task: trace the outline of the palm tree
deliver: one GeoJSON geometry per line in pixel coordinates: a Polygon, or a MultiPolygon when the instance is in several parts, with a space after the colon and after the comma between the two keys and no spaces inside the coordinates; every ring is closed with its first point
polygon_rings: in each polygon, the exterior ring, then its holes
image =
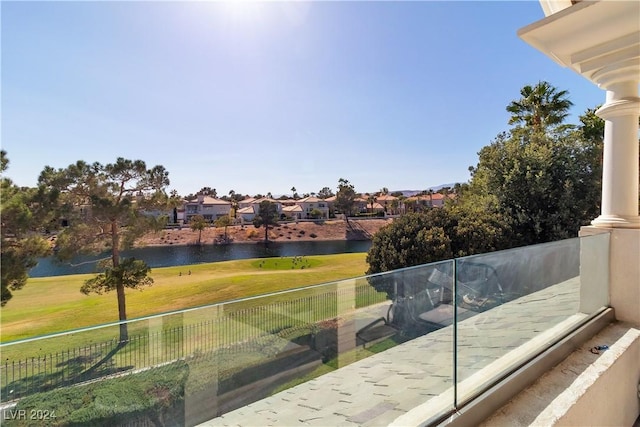
{"type": "Polygon", "coordinates": [[[367,199],[371,207],[371,213],[375,212],[374,211],[374,204],[377,200],[377,197],[374,195],[369,195],[367,199]]]}
{"type": "Polygon", "coordinates": [[[235,220],[237,217],[237,212],[239,208],[239,204],[237,200],[233,199],[232,198],[231,205],[232,203],[233,217],[235,220]]]}
{"type": "Polygon", "coordinates": [[[216,220],[213,224],[217,227],[224,227],[224,239],[225,243],[228,243],[228,240],[227,227],[232,224],[232,220],[229,215],[224,215],[216,220]]]}
{"type": "Polygon", "coordinates": [[[399,203],[400,202],[398,198],[391,200],[391,206],[392,214],[395,215],[398,213],[399,203]]]}
{"type": "Polygon", "coordinates": [[[512,114],[508,124],[519,124],[524,123],[525,127],[530,127],[534,130],[541,130],[553,125],[561,124],[568,114],[568,110],[574,104],[567,98],[568,94],[567,90],[559,91],[544,80],[534,86],[526,85],[520,90],[521,98],[510,103],[505,110],[512,114]]]}
{"type": "Polygon", "coordinates": [[[206,228],[207,224],[207,222],[202,215],[197,215],[190,219],[190,226],[191,230],[196,231],[196,229],[199,233],[198,236],[198,240],[197,244],[200,245],[201,243],[201,235],[202,231],[206,228]]]}
{"type": "Polygon", "coordinates": [[[399,212],[403,214],[406,214],[406,203],[405,205],[406,198],[407,197],[402,194],[398,196],[397,201],[398,199],[398,204],[399,212]]]}

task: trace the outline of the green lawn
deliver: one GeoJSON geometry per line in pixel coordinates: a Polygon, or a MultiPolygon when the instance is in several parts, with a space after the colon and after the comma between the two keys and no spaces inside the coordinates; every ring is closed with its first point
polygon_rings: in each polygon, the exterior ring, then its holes
{"type": "MultiPolygon", "coordinates": [[[[367,267],[364,253],[304,257],[300,259],[282,258],[242,260],[153,269],[151,275],[156,283],[143,291],[127,290],[127,312],[130,319],[153,314],[193,307],[286,289],[328,282],[363,275],[367,267]]],[[[14,292],[14,297],[1,311],[2,328],[0,338],[3,342],[116,321],[117,317],[116,293],[85,296],[78,291],[83,282],[93,275],[71,275],[29,279],[26,286],[21,290],[14,292]]]]}

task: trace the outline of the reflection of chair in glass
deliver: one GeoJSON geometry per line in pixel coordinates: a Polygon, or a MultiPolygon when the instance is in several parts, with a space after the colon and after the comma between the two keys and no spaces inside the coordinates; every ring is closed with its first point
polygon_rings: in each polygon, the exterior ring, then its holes
{"type": "Polygon", "coordinates": [[[456,308],[457,320],[463,320],[502,303],[503,299],[503,292],[495,270],[487,265],[467,262],[456,265],[457,284],[456,289],[457,298],[453,299],[453,291],[454,279],[449,268],[438,267],[433,269],[427,278],[427,285],[424,292],[429,303],[413,307],[414,317],[420,321],[436,327],[450,326],[454,320],[454,304],[456,308]]]}

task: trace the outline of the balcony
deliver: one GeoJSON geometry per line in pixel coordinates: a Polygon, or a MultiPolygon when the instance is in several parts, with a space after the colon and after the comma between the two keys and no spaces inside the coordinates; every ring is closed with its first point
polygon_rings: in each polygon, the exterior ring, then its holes
{"type": "Polygon", "coordinates": [[[497,405],[483,403],[500,385],[537,359],[557,360],[548,354],[564,344],[566,354],[581,345],[573,335],[588,328],[587,338],[592,338],[595,330],[611,322],[608,296],[610,233],[601,234],[413,267],[405,269],[127,321],[130,340],[118,343],[119,323],[1,344],[3,362],[0,368],[3,425],[29,425],[29,415],[51,418],[62,425],[94,423],[113,425],[302,425],[424,425],[441,423],[471,408],[472,425],[484,419],[497,405]],[[477,406],[485,408],[478,417],[477,406]]]}

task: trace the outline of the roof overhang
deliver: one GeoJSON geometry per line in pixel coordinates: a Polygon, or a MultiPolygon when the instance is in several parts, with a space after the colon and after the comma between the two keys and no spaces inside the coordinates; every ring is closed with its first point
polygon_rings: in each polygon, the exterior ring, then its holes
{"type": "Polygon", "coordinates": [[[640,2],[630,1],[602,0],[598,1],[583,1],[561,10],[519,30],[517,36],[564,67],[569,67],[603,89],[607,89],[616,83],[633,81],[640,82],[640,2]]]}
{"type": "Polygon", "coordinates": [[[564,0],[539,0],[546,17],[550,15],[571,6],[578,1],[564,0]]]}

